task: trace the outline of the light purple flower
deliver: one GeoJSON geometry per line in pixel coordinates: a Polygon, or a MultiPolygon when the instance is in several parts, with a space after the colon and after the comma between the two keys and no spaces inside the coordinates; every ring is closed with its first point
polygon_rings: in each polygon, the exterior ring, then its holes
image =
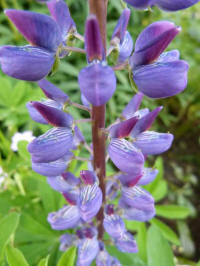
{"type": "Polygon", "coordinates": [[[132,253],[137,253],[138,251],[137,245],[135,240],[133,236],[130,234],[132,233],[126,232],[121,238],[116,240],[115,243],[117,247],[121,252],[132,253]]]}
{"type": "Polygon", "coordinates": [[[62,235],[61,235],[60,239],[60,243],[59,250],[61,251],[65,251],[72,246],[76,244],[77,240],[77,237],[76,236],[72,234],[67,233],[62,235]]]}
{"type": "Polygon", "coordinates": [[[92,185],[86,185],[81,188],[78,202],[78,206],[80,211],[81,218],[85,221],[87,222],[91,220],[98,212],[102,204],[102,192],[97,183],[96,183],[92,185]]]}
{"type": "Polygon", "coordinates": [[[78,246],[78,251],[77,266],[87,266],[91,265],[92,262],[96,257],[99,251],[99,244],[97,239],[95,238],[89,239],[91,238],[86,238],[82,240],[81,240],[78,246]]]}
{"type": "Polygon", "coordinates": [[[56,212],[53,212],[48,215],[48,221],[53,229],[56,230],[65,230],[67,229],[76,227],[80,221],[80,215],[77,206],[72,206],[68,205],[70,206],[65,206],[56,212]]]}

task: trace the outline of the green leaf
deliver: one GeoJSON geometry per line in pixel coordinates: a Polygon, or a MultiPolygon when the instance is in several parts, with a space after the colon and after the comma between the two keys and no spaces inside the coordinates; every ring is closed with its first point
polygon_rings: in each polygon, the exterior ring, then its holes
{"type": "Polygon", "coordinates": [[[1,235],[0,238],[0,259],[1,259],[5,248],[9,241],[12,235],[15,231],[18,225],[19,221],[19,219],[20,215],[18,213],[14,213],[14,212],[9,214],[0,220],[1,235]]]}
{"type": "Polygon", "coordinates": [[[138,232],[137,238],[136,241],[137,239],[138,249],[138,253],[142,260],[146,262],[147,260],[147,245],[146,247],[147,239],[147,231],[145,223],[140,223],[140,226],[138,232]]]}
{"type": "Polygon", "coordinates": [[[147,186],[146,187],[151,194],[153,194],[153,191],[156,190],[157,187],[160,181],[162,180],[163,176],[163,159],[160,157],[159,156],[156,160],[154,167],[159,171],[155,179],[152,183],[147,186]]]}
{"type": "Polygon", "coordinates": [[[168,190],[168,186],[166,181],[164,180],[160,180],[160,181],[153,191],[152,190],[152,195],[155,200],[155,202],[157,202],[163,199],[167,194],[168,190]]]}
{"type": "Polygon", "coordinates": [[[187,207],[175,205],[157,205],[156,208],[156,213],[157,215],[165,218],[174,219],[184,219],[188,217],[190,213],[189,209],[187,207]]]}
{"type": "Polygon", "coordinates": [[[6,249],[6,253],[7,259],[9,266],[14,266],[18,265],[23,266],[27,266],[29,265],[25,258],[23,254],[20,250],[9,245],[8,245],[6,249]]]}
{"type": "Polygon", "coordinates": [[[148,266],[175,266],[173,258],[173,253],[170,246],[168,242],[163,236],[161,232],[156,226],[152,225],[149,229],[147,235],[147,250],[148,262],[148,266]]]}
{"type": "Polygon", "coordinates": [[[70,248],[63,254],[58,262],[57,266],[73,266],[75,265],[76,255],[76,247],[72,247],[70,248]]]}
{"type": "Polygon", "coordinates": [[[38,264],[38,266],[48,266],[49,256],[51,255],[46,256],[48,257],[42,259],[38,264]]]}
{"type": "Polygon", "coordinates": [[[174,231],[168,226],[166,224],[155,218],[151,220],[150,219],[150,223],[154,225],[159,228],[165,238],[170,241],[176,245],[180,245],[180,241],[178,237],[174,231]]]}

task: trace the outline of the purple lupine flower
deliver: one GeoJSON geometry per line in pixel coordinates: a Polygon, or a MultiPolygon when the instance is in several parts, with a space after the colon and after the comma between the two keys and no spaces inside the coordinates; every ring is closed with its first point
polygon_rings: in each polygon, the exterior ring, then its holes
{"type": "Polygon", "coordinates": [[[53,229],[56,230],[65,230],[69,228],[74,228],[79,224],[80,220],[80,214],[78,209],[77,206],[69,205],[70,206],[65,206],[56,212],[53,212],[48,215],[48,221],[53,229]]]}
{"type": "Polygon", "coordinates": [[[131,37],[129,31],[128,33],[127,28],[130,16],[130,9],[127,8],[123,10],[123,11],[113,32],[111,40],[111,45],[115,47],[119,50],[119,54],[118,61],[120,63],[124,62],[131,54],[133,49],[133,41],[131,37]]]}
{"type": "Polygon", "coordinates": [[[185,89],[187,85],[187,80],[188,64],[184,61],[179,59],[179,54],[175,53],[168,55],[162,55],[163,51],[180,31],[180,27],[176,27],[173,23],[166,21],[159,21],[151,24],[144,30],[142,32],[137,39],[135,45],[135,51],[130,59],[130,64],[132,67],[133,75],[133,79],[139,90],[140,91],[149,97],[154,98],[164,98],[169,97],[175,95],[179,93],[185,89]]]}
{"type": "Polygon", "coordinates": [[[110,157],[110,158],[117,167],[122,171],[128,173],[135,173],[136,175],[140,175],[144,164],[144,157],[142,153],[131,143],[128,141],[124,139],[112,139],[108,147],[108,153],[110,157]]]}
{"type": "Polygon", "coordinates": [[[99,187],[97,182],[93,183],[95,184],[89,185],[84,185],[80,190],[80,195],[78,201],[78,205],[80,212],[81,218],[85,221],[87,222],[91,220],[98,212],[102,204],[102,192],[100,188],[99,187]]]}
{"type": "Polygon", "coordinates": [[[124,234],[123,234],[121,238],[117,239],[116,238],[115,244],[118,249],[122,252],[131,253],[137,253],[138,251],[137,244],[134,238],[131,233],[127,232],[124,234]]]}
{"type": "Polygon", "coordinates": [[[61,235],[60,239],[60,243],[59,250],[61,251],[65,251],[69,248],[74,245],[76,245],[77,241],[77,237],[73,234],[66,233],[62,235],[61,235]]]}
{"type": "Polygon", "coordinates": [[[105,53],[103,45],[101,38],[100,31],[97,19],[94,15],[90,15],[86,22],[85,39],[85,45],[87,56],[87,58],[89,65],[80,71],[78,79],[80,88],[82,93],[89,102],[95,106],[99,106],[105,104],[112,96],[115,91],[116,87],[116,78],[114,72],[111,67],[107,66],[105,61],[105,53]]]}
{"type": "Polygon", "coordinates": [[[68,191],[73,188],[76,188],[80,183],[80,179],[75,177],[72,173],[68,172],[64,172],[59,176],[47,177],[47,181],[50,186],[55,190],[63,193],[68,191]]]}
{"type": "Polygon", "coordinates": [[[104,243],[99,241],[99,246],[100,250],[96,258],[96,265],[99,266],[121,266],[120,262],[115,258],[109,255],[105,248],[104,243]]]}
{"type": "Polygon", "coordinates": [[[155,5],[162,9],[162,10],[169,11],[176,11],[180,10],[185,9],[199,2],[199,0],[172,0],[174,1],[168,0],[123,0],[127,3],[138,9],[145,9],[154,5],[155,5]]]}
{"type": "Polygon", "coordinates": [[[40,162],[42,163],[37,163],[33,161],[32,162],[32,169],[36,172],[42,175],[47,176],[58,176],[65,172],[67,167],[69,163],[72,159],[73,157],[73,153],[71,152],[67,152],[63,157],[55,161],[50,162],[46,163],[40,162]]]}
{"type": "Polygon", "coordinates": [[[70,16],[68,8],[63,0],[53,0],[47,3],[48,6],[53,18],[52,17],[34,12],[19,10],[15,10],[9,9],[4,12],[31,45],[18,47],[16,46],[2,46],[0,49],[0,61],[3,72],[8,75],[17,79],[32,81],[37,81],[47,76],[53,67],[59,46],[66,40],[66,36],[69,30],[73,27],[75,27],[73,21],[70,16]]]}
{"type": "Polygon", "coordinates": [[[111,199],[109,200],[114,200],[117,196],[119,189],[119,184],[115,181],[117,180],[109,180],[108,182],[107,180],[106,187],[106,194],[107,198],[111,199]]]}
{"type": "Polygon", "coordinates": [[[86,228],[86,230],[84,229],[79,231],[78,234],[80,236],[80,240],[78,244],[78,251],[77,266],[89,266],[96,257],[99,251],[99,243],[97,239],[97,231],[93,228],[86,228]]]}

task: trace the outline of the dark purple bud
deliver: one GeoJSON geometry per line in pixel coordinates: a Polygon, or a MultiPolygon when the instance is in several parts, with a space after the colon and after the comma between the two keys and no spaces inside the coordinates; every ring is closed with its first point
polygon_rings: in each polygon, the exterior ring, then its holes
{"type": "Polygon", "coordinates": [[[152,64],[140,67],[133,71],[133,78],[139,90],[146,95],[151,98],[164,98],[169,97],[175,95],[179,93],[185,89],[187,85],[187,74],[189,66],[186,61],[180,60],[169,62],[163,63],[159,63],[159,62],[152,64]]]}
{"type": "Polygon", "coordinates": [[[54,54],[45,49],[36,47],[28,46],[23,46],[19,47],[13,46],[2,46],[0,49],[0,60],[2,71],[9,76],[17,79],[29,81],[37,81],[45,77],[50,71],[54,63],[54,54]]]}
{"type": "Polygon", "coordinates": [[[172,1],[162,0],[158,0],[156,3],[157,6],[166,11],[176,11],[180,10],[185,9],[199,2],[199,0],[176,0],[172,1]]]}
{"type": "Polygon", "coordinates": [[[115,243],[117,247],[121,252],[132,253],[137,253],[138,251],[137,244],[133,236],[128,232],[127,232],[119,239],[117,239],[115,243]]]}
{"type": "Polygon", "coordinates": [[[34,139],[28,146],[28,151],[31,153],[33,162],[38,163],[45,163],[49,162],[54,161],[62,157],[72,148],[73,142],[73,135],[71,130],[67,128],[53,128],[48,131],[44,134],[34,139]]]}
{"type": "Polygon", "coordinates": [[[85,35],[85,47],[87,55],[87,59],[89,63],[95,60],[103,61],[101,60],[103,60],[105,56],[104,53],[104,49],[102,41],[101,36],[99,25],[96,16],[92,15],[90,15],[87,20],[86,22],[85,35]]]}
{"type": "Polygon", "coordinates": [[[62,104],[66,103],[69,99],[68,95],[66,95],[63,91],[58,88],[53,84],[45,79],[43,79],[38,82],[39,87],[42,89],[42,90],[46,96],[46,97],[55,101],[61,104],[62,104]]]}
{"type": "Polygon", "coordinates": [[[98,180],[96,174],[94,172],[86,170],[82,170],[80,173],[80,176],[85,185],[94,185],[94,183],[98,180]]]}
{"type": "Polygon", "coordinates": [[[155,0],[124,0],[125,2],[129,4],[135,8],[140,9],[145,9],[147,8],[155,2],[155,0]]]}
{"type": "Polygon", "coordinates": [[[116,88],[116,79],[115,74],[111,67],[107,66],[102,65],[104,64],[99,63],[95,63],[91,65],[82,69],[79,74],[78,80],[81,91],[89,102],[95,106],[99,106],[104,104],[107,103],[114,93],[116,88]]]}
{"type": "Polygon", "coordinates": [[[51,51],[56,51],[56,50],[59,45],[61,41],[61,33],[59,28],[55,21],[50,17],[49,16],[33,12],[20,10],[8,9],[5,12],[5,13],[27,40],[31,45],[45,48],[51,51]]]}
{"type": "Polygon", "coordinates": [[[133,117],[129,119],[121,122],[112,126],[109,130],[109,134],[111,138],[123,138],[129,136],[129,135],[131,131],[134,127],[138,121],[138,117],[133,117]]]}
{"type": "Polygon", "coordinates": [[[76,232],[79,238],[82,239],[87,238],[91,239],[93,238],[97,238],[98,233],[96,228],[94,227],[83,227],[80,229],[76,231],[78,232],[76,232]]]}
{"type": "Polygon", "coordinates": [[[48,163],[36,163],[32,161],[32,169],[36,172],[42,175],[47,176],[58,176],[62,174],[66,169],[68,165],[68,164],[73,156],[73,153],[68,152],[68,155],[66,155],[62,158],[58,160],[48,163]]]}
{"type": "Polygon", "coordinates": [[[147,132],[142,133],[137,136],[135,141],[132,143],[140,150],[141,150],[144,155],[151,155],[160,154],[168,150],[171,146],[174,138],[172,134],[166,133],[159,133],[151,131],[147,131],[147,132]]]}
{"type": "Polygon", "coordinates": [[[71,115],[67,114],[64,112],[58,109],[44,104],[39,102],[33,102],[35,101],[31,102],[32,106],[39,112],[48,123],[56,127],[71,127],[73,123],[73,119],[71,115]]]}
{"type": "Polygon", "coordinates": [[[49,213],[48,217],[48,221],[53,229],[56,230],[65,230],[67,229],[76,227],[80,221],[80,216],[78,208],[75,206],[65,206],[56,212],[49,213]]]}
{"type": "Polygon", "coordinates": [[[75,235],[66,233],[67,234],[61,235],[60,240],[60,245],[59,250],[61,251],[65,251],[72,246],[76,244],[77,238],[75,235]]]}
{"type": "Polygon", "coordinates": [[[55,20],[59,26],[62,34],[62,39],[65,40],[69,31],[73,28],[75,29],[76,27],[74,22],[72,18],[71,17],[68,6],[66,4],[63,0],[52,0],[46,3],[50,12],[52,16],[55,20]]]}
{"type": "Polygon", "coordinates": [[[112,35],[111,42],[114,38],[118,38],[120,41],[120,43],[123,43],[124,38],[126,33],[129,20],[131,12],[130,9],[126,8],[125,8],[122,13],[114,30],[112,35]]]}
{"type": "Polygon", "coordinates": [[[157,169],[149,168],[144,168],[142,177],[140,179],[137,184],[140,185],[146,185],[150,183],[154,180],[158,173],[158,170],[157,169]]]}
{"type": "Polygon", "coordinates": [[[144,158],[141,152],[137,149],[129,142],[124,139],[113,139],[109,145],[108,150],[109,155],[114,164],[122,171],[128,173],[134,174],[136,175],[140,175],[144,164],[144,158]]]}
{"type": "Polygon", "coordinates": [[[141,118],[136,124],[131,133],[131,135],[134,139],[136,137],[143,132],[147,130],[151,127],[157,116],[162,109],[163,107],[161,106],[156,108],[155,109],[146,115],[141,118]]]}
{"type": "Polygon", "coordinates": [[[81,188],[81,190],[79,198],[78,205],[80,212],[81,217],[84,221],[89,222],[98,212],[102,204],[102,192],[100,188],[98,186],[96,182],[94,185],[90,185],[84,186],[81,188]]]}
{"type": "Polygon", "coordinates": [[[136,111],[138,111],[139,108],[142,100],[143,98],[143,94],[139,92],[140,93],[135,94],[131,100],[124,109],[122,113],[122,116],[126,118],[126,119],[134,116],[136,111]]]}
{"type": "Polygon", "coordinates": [[[163,21],[159,21],[153,23],[146,28],[142,32],[137,39],[135,45],[135,51],[131,59],[130,60],[132,66],[146,65],[147,64],[151,63],[157,59],[160,55],[167,47],[170,43],[180,31],[180,27],[176,27],[173,22],[163,21]]]}
{"type": "Polygon", "coordinates": [[[105,215],[103,223],[104,228],[107,233],[113,238],[120,238],[126,231],[125,225],[123,221],[120,216],[113,214],[111,215],[105,215]]]}
{"type": "Polygon", "coordinates": [[[81,240],[78,246],[78,252],[77,265],[80,266],[87,266],[91,265],[92,262],[96,257],[99,251],[99,247],[98,240],[94,238],[93,239],[89,239],[88,238],[81,240]]]}
{"type": "Polygon", "coordinates": [[[114,215],[115,211],[114,209],[114,205],[112,204],[108,204],[110,205],[106,205],[104,210],[106,215],[110,215],[108,216],[113,215],[114,215]]]}

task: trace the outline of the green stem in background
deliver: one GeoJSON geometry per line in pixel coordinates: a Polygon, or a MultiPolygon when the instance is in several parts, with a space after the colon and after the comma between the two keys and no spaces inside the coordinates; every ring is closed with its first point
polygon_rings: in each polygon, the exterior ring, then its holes
{"type": "MultiPolygon", "coordinates": [[[[103,205],[104,207],[106,197],[105,192],[105,187],[106,165],[105,157],[106,151],[106,140],[104,135],[101,129],[105,127],[105,121],[106,105],[95,107],[94,105],[92,108],[92,132],[93,154],[94,152],[93,161],[93,165],[99,179],[100,185],[103,195],[103,203],[101,208],[97,216],[98,224],[98,238],[101,239],[103,238],[104,230],[103,224],[104,214],[104,210],[103,205]]],[[[102,40],[104,45],[105,52],[106,54],[106,28],[107,8],[108,0],[89,0],[89,8],[91,14],[95,14],[97,18],[99,23],[102,40]]]]}

